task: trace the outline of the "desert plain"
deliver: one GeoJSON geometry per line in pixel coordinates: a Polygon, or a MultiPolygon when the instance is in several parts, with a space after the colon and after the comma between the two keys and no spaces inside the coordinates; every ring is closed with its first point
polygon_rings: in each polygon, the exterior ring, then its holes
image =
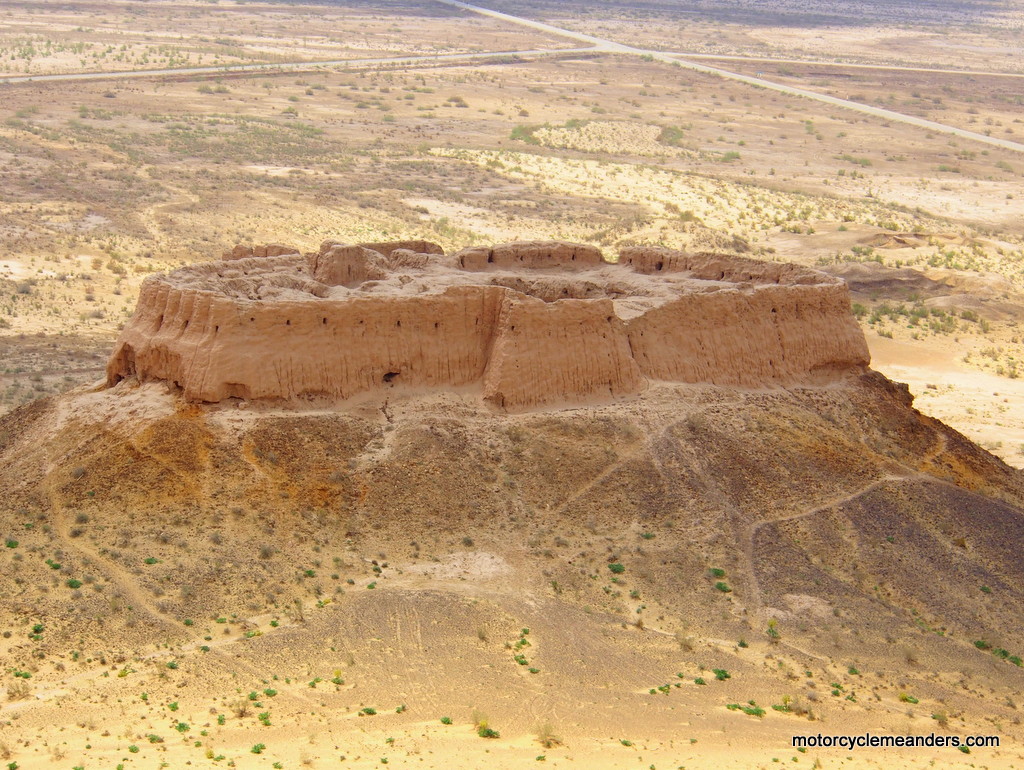
{"type": "Polygon", "coordinates": [[[136,2],[16,0],[0,9],[0,391],[1,484],[0,758],[7,767],[227,767],[1020,767],[1020,515],[1024,458],[1024,143],[1024,13],[1011,2],[916,3],[494,2],[485,7],[510,19],[450,2],[136,2]],[[807,266],[844,279],[876,372],[910,387],[906,392],[869,373],[830,387],[743,389],[657,385],[641,399],[497,416],[463,392],[404,393],[348,403],[188,404],[161,382],[103,390],[107,360],[148,276],[219,258],[237,244],[282,243],[312,253],[327,239],[351,243],[425,239],[448,251],[521,239],[591,243],[613,260],[621,248],[648,245],[807,266]],[[807,732],[1000,735],[999,749],[792,749],[790,736],[807,732]]]}

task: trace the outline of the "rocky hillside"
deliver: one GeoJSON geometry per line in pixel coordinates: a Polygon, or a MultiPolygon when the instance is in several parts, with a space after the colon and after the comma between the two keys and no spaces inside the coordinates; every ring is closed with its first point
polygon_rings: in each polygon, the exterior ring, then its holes
{"type": "Polygon", "coordinates": [[[471,394],[388,391],[335,407],[236,401],[196,406],[159,382],[83,392],[21,408],[0,421],[0,532],[8,543],[0,554],[3,747],[22,767],[111,766],[123,758],[218,768],[222,756],[244,767],[334,766],[343,755],[350,766],[511,767],[574,760],[593,766],[769,767],[774,756],[833,765],[836,750],[793,751],[789,736],[802,733],[923,732],[1002,735],[1001,749],[858,750],[858,764],[922,761],[1005,764],[1018,756],[1024,570],[1019,559],[1024,491],[1020,474],[913,408],[905,389],[869,371],[815,387],[752,389],[659,383],[629,402],[498,415],[471,394]]]}

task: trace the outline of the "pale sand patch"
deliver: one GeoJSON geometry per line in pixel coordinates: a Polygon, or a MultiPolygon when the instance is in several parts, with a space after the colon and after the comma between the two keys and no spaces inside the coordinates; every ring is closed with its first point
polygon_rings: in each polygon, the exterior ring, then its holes
{"type": "Polygon", "coordinates": [[[104,380],[100,380],[92,385],[84,386],[67,394],[60,402],[56,418],[58,428],[73,422],[85,413],[102,415],[104,423],[108,428],[134,430],[139,423],[169,416],[175,413],[177,400],[167,384],[159,382],[140,384],[126,382],[114,389],[106,389],[104,380]]]}
{"type": "Polygon", "coordinates": [[[57,275],[54,271],[46,269],[42,270],[38,270],[18,260],[0,260],[0,278],[14,279],[16,280],[37,277],[51,277],[57,275]]]}
{"type": "Polygon", "coordinates": [[[922,411],[950,425],[1015,467],[1024,467],[1024,455],[1019,451],[1024,444],[1024,380],[1007,378],[967,368],[959,360],[957,351],[952,345],[912,343],[888,339],[869,333],[867,337],[872,357],[872,367],[894,380],[908,384],[916,400],[914,405],[922,411]]]}
{"type": "Polygon", "coordinates": [[[442,579],[464,578],[481,579],[493,578],[510,572],[510,567],[503,557],[487,552],[474,551],[472,552],[452,553],[442,558],[436,563],[408,565],[403,568],[404,572],[442,579]]]}

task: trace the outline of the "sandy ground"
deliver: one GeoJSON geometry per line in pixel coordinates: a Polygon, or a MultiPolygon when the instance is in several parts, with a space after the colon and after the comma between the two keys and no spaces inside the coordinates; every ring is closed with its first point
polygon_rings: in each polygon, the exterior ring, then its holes
{"type": "MultiPolygon", "coordinates": [[[[90,413],[89,428],[44,463],[6,481],[1,508],[0,762],[10,768],[352,767],[523,768],[1022,767],[1018,669],[973,645],[985,634],[1016,655],[1021,603],[1012,559],[995,559],[1013,517],[1000,513],[992,530],[961,531],[983,504],[929,499],[916,530],[904,537],[919,473],[956,440],[911,442],[887,466],[856,441],[891,449],[889,414],[818,436],[827,420],[795,418],[769,395],[693,396],[684,425],[700,487],[671,506],[695,505],[730,480],[700,464],[753,472],[764,487],[746,506],[787,520],[759,530],[774,549],[756,559],[765,576],[798,581],[764,608],[746,590],[755,553],[726,547],[733,517],[695,509],[691,528],[650,517],[652,481],[679,468],[679,455],[644,464],[633,434],[574,419],[496,434],[467,455],[483,429],[463,430],[448,418],[473,412],[455,396],[441,397],[390,437],[374,422],[369,444],[351,457],[322,435],[323,414],[226,410],[203,420],[154,386],[125,406],[91,393],[66,402],[57,422],[68,435],[90,413]],[[795,752],[788,741],[798,731],[931,733],[1002,735],[1004,747],[967,754],[948,749],[795,752]],[[379,518],[407,516],[409,494],[432,501],[426,526],[378,530],[379,518]],[[233,436],[224,473],[206,471],[210,435],[233,436]],[[700,431],[724,414],[746,430],[719,445],[700,431]],[[324,508],[368,499],[374,514],[334,521],[324,508]],[[814,692],[816,720],[770,707],[814,692]],[[605,563],[616,557],[650,561],[615,584],[605,563]],[[526,626],[536,675],[511,658],[526,626]],[[12,491],[33,474],[47,480],[36,495],[14,501],[12,491]],[[706,569],[723,567],[735,592],[716,591],[706,569]],[[782,442],[743,460],[753,434],[782,442]],[[767,609],[779,615],[783,643],[767,640],[767,609]],[[762,412],[736,415],[742,400],[767,399],[762,412]],[[141,485],[137,496],[113,500],[128,477],[141,485]],[[726,706],[753,701],[766,709],[760,718],[726,706]],[[479,473],[485,481],[463,498],[460,484],[479,473]],[[784,459],[797,446],[813,473],[784,459]],[[360,476],[387,459],[391,476],[360,476]],[[454,526],[454,512],[488,511],[454,526]],[[477,736],[485,719],[501,738],[477,736]]],[[[1008,375],[1024,350],[1017,328],[1024,259],[1022,160],[1010,153],[637,58],[575,58],[384,71],[362,68],[238,77],[7,87],[0,148],[0,412],[95,381],[147,274],[215,256],[236,243],[284,242],[311,251],[323,240],[431,239],[450,249],[506,237],[566,238],[614,249],[631,242],[740,252],[827,268],[876,260],[885,267],[949,271],[950,292],[915,295],[893,282],[857,298],[875,369],[910,386],[918,406],[1017,467],[1024,466],[1024,380],[1008,375]],[[869,315],[885,302],[979,314],[944,333],[869,315]],[[913,248],[871,246],[917,233],[913,248]]],[[[138,4],[111,2],[9,3],[0,35],[4,74],[419,53],[564,47],[567,41],[429,3],[286,7],[185,1],[138,4]]],[[[493,7],[654,50],[1019,71],[1019,7],[965,2],[937,10],[946,24],[970,24],[957,49],[932,23],[916,24],[913,4],[838,4],[829,23],[800,28],[801,8],[780,0],[764,6],[669,8],[497,2],[493,7]]],[[[1024,132],[1018,82],[1003,77],[730,61],[728,68],[1013,140],[1024,132]]],[[[953,470],[985,466],[961,446],[953,470]]],[[[746,474],[729,493],[751,489],[746,474]]]]}
{"type": "Polygon", "coordinates": [[[394,396],[387,421],[373,402],[344,409],[183,405],[159,384],[75,394],[0,422],[6,499],[0,506],[0,526],[11,544],[0,550],[0,579],[10,599],[0,611],[0,652],[10,664],[0,680],[0,755],[21,767],[222,767],[430,767],[769,768],[779,764],[861,767],[1011,767],[1021,762],[1018,668],[971,643],[979,635],[1018,651],[1015,556],[999,546],[1006,524],[979,516],[989,503],[930,472],[1020,495],[986,457],[915,415],[875,380],[787,394],[695,387],[655,388],[642,399],[551,414],[497,417],[465,395],[394,396]],[[795,751],[792,735],[817,734],[1000,735],[1003,745],[966,754],[951,749],[795,751]],[[947,544],[965,528],[968,548],[947,544]],[[940,580],[948,601],[931,601],[940,580]],[[709,488],[691,495],[682,480],[709,488]]]}
{"type": "Polygon", "coordinates": [[[868,337],[872,358],[872,366],[894,380],[908,384],[916,399],[915,407],[947,423],[1015,467],[1024,467],[1024,383],[1019,379],[1009,379],[970,368],[947,346],[924,346],[885,338],[869,332],[868,337]]]}

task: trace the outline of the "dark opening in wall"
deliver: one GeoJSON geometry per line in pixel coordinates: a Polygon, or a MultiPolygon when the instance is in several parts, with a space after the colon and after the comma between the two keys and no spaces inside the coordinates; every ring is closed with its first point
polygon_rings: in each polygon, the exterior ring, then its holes
{"type": "Polygon", "coordinates": [[[388,383],[392,382],[396,378],[399,376],[399,372],[388,372],[383,375],[382,380],[383,382],[388,383]]]}

